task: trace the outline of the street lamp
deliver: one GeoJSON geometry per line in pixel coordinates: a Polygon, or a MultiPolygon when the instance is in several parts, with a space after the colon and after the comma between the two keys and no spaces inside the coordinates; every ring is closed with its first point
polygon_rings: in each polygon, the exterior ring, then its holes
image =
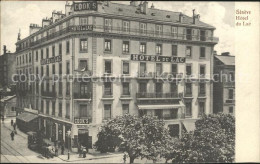
{"type": "Polygon", "coordinates": [[[71,132],[70,130],[67,131],[68,141],[68,161],[70,158],[70,153],[69,144],[71,132]]]}

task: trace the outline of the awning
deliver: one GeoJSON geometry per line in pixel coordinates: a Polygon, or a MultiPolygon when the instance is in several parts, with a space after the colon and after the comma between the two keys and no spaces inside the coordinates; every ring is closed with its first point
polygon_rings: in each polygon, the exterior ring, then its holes
{"type": "Polygon", "coordinates": [[[16,118],[25,122],[29,122],[37,118],[39,116],[31,113],[24,112],[26,113],[23,113],[17,116],[16,118]]]}
{"type": "Polygon", "coordinates": [[[139,110],[148,109],[170,109],[184,107],[182,104],[166,104],[164,105],[137,105],[139,110]]]}

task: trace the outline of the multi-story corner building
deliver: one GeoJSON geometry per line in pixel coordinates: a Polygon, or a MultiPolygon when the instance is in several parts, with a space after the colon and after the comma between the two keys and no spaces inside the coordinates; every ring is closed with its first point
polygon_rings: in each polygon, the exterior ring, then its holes
{"type": "Polygon", "coordinates": [[[15,57],[16,57],[14,53],[10,53],[10,51],[7,51],[6,46],[4,45],[3,49],[3,53],[4,54],[0,55],[0,88],[9,86],[9,89],[12,84],[16,84],[12,81],[12,77],[15,73],[15,65],[14,60],[15,62],[15,57]]]}
{"type": "MultiPolygon", "coordinates": [[[[46,137],[52,140],[63,140],[68,141],[67,131],[71,130],[72,149],[76,151],[78,142],[87,145],[90,149],[97,139],[97,135],[100,125],[109,119],[127,113],[140,116],[145,115],[153,115],[165,120],[166,124],[173,136],[179,136],[181,129],[191,130],[194,126],[194,122],[203,113],[212,113],[212,86],[210,81],[213,71],[213,50],[218,41],[214,36],[214,27],[200,21],[199,16],[194,14],[190,17],[178,12],[174,12],[156,9],[153,5],[148,8],[148,2],[139,3],[132,1],[127,5],[99,1],[97,2],[78,2],[71,5],[67,4],[65,14],[53,12],[51,19],[43,19],[41,28],[26,38],[17,42],[18,51],[17,60],[28,54],[32,53],[32,68],[33,74],[45,77],[43,81],[39,80],[33,83],[31,102],[34,109],[39,111],[39,128],[44,129],[46,137]],[[58,80],[58,75],[64,75],[58,80]],[[192,78],[186,78],[192,74],[192,78]]],[[[19,73],[23,67],[19,64],[17,68],[19,73]]]]}
{"type": "Polygon", "coordinates": [[[226,114],[230,113],[235,115],[235,56],[231,56],[229,52],[225,52],[220,55],[214,55],[214,80],[215,80],[213,84],[214,88],[213,90],[214,94],[213,107],[214,113],[222,112],[226,114]]]}

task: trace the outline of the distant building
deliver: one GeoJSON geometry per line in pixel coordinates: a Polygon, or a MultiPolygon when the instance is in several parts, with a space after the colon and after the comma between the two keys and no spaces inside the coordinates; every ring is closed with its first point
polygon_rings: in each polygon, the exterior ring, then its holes
{"type": "Polygon", "coordinates": [[[231,56],[229,52],[225,52],[220,55],[215,55],[214,58],[214,77],[215,82],[213,84],[213,96],[214,94],[213,103],[213,109],[214,113],[222,112],[227,114],[228,113],[235,114],[235,57],[231,56]]]}
{"type": "Polygon", "coordinates": [[[16,68],[15,63],[16,57],[15,53],[10,53],[8,50],[8,53],[6,47],[4,44],[3,51],[3,55],[0,55],[0,88],[3,88],[8,86],[10,88],[11,85],[15,83],[12,81],[12,77],[16,71],[16,68]]]}
{"type": "Polygon", "coordinates": [[[16,116],[16,109],[15,111],[16,103],[16,96],[14,95],[12,96],[6,96],[0,99],[0,107],[1,115],[5,117],[12,117],[16,116]]]}

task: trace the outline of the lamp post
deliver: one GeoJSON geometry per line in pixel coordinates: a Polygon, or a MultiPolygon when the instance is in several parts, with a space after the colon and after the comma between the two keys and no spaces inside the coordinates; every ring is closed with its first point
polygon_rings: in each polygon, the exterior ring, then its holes
{"type": "Polygon", "coordinates": [[[67,131],[68,141],[68,161],[70,158],[70,150],[69,145],[71,132],[70,130],[67,131]]]}

